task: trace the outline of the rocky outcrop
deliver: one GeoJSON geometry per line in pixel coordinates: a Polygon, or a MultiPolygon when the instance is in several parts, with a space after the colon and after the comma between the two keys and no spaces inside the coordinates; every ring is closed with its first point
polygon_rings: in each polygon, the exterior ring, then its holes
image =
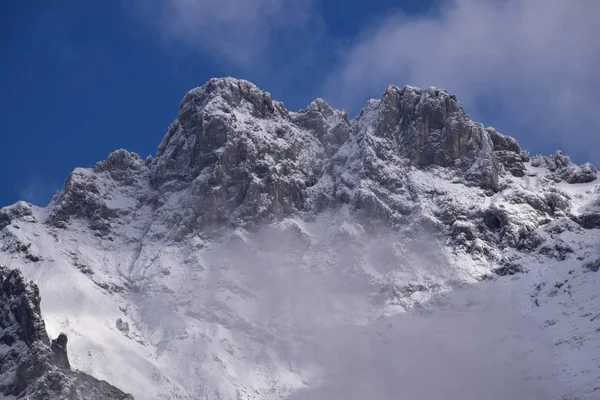
{"type": "Polygon", "coordinates": [[[584,213],[580,215],[574,216],[573,215],[573,219],[580,224],[583,228],[588,229],[600,229],[600,212],[594,213],[589,213],[584,213]]]}
{"type": "Polygon", "coordinates": [[[21,201],[11,206],[0,209],[0,230],[7,226],[14,220],[19,219],[23,219],[32,222],[36,222],[35,218],[32,211],[32,204],[21,201]]]}
{"type": "Polygon", "coordinates": [[[112,220],[123,214],[123,206],[129,207],[120,203],[118,199],[123,192],[142,193],[142,187],[147,185],[148,175],[149,170],[147,165],[151,160],[144,161],[136,154],[121,149],[110,154],[106,161],[98,162],[92,170],[80,168],[75,169],[69,176],[65,182],[62,190],[51,200],[52,210],[46,222],[50,225],[59,228],[65,228],[71,219],[75,218],[87,221],[89,227],[101,235],[109,234],[112,220]]]}
{"type": "MultiPolygon", "coordinates": [[[[284,122],[288,116],[288,112],[281,103],[274,101],[268,93],[262,91],[248,81],[230,79],[212,79],[203,86],[187,93],[180,104],[177,118],[169,128],[165,137],[158,148],[151,176],[152,183],[157,187],[164,183],[173,181],[188,182],[197,177],[204,168],[212,166],[221,158],[240,156],[239,162],[252,157],[252,146],[255,133],[263,130],[256,124],[261,121],[284,122]]],[[[284,135],[286,126],[273,126],[274,129],[266,133],[278,140],[284,135]]]]}
{"type": "Polygon", "coordinates": [[[0,265],[0,344],[3,348],[0,354],[0,394],[31,400],[71,399],[75,400],[134,399],[106,382],[98,380],[84,373],[71,370],[66,351],[67,336],[62,334],[50,343],[41,314],[39,290],[35,284],[26,281],[18,270],[12,270],[0,265]]]}
{"type": "Polygon", "coordinates": [[[486,130],[492,140],[493,144],[494,153],[499,163],[507,172],[516,177],[524,177],[526,169],[524,163],[529,161],[529,156],[527,152],[523,151],[518,143],[514,138],[500,134],[493,128],[486,128],[486,130]]]}
{"type": "Polygon", "coordinates": [[[182,101],[177,119],[158,148],[157,156],[153,163],[150,176],[152,186],[161,193],[178,191],[189,187],[191,194],[186,207],[189,211],[185,218],[189,225],[200,226],[219,224],[243,225],[247,221],[259,221],[266,218],[279,217],[307,209],[307,189],[319,179],[325,160],[325,148],[315,136],[305,129],[298,129],[281,103],[272,100],[269,94],[261,91],[249,82],[230,79],[215,79],[200,88],[190,91],[182,101]]]}
{"type": "Polygon", "coordinates": [[[348,139],[350,135],[351,123],[346,112],[334,109],[322,99],[319,98],[311,103],[307,108],[296,113],[290,113],[292,122],[299,126],[312,132],[318,139],[324,147],[328,157],[333,156],[348,139]]]}
{"type": "Polygon", "coordinates": [[[150,159],[144,162],[138,154],[122,149],[120,149],[113,152],[108,156],[107,160],[96,163],[94,170],[96,172],[107,172],[111,178],[119,182],[124,185],[131,185],[135,183],[136,177],[147,165],[152,160],[150,159]]]}
{"type": "Polygon", "coordinates": [[[592,182],[596,180],[598,176],[598,172],[594,164],[588,163],[578,166],[572,162],[568,156],[563,155],[561,151],[557,151],[553,156],[536,156],[531,161],[532,166],[537,167],[545,168],[550,171],[550,177],[557,182],[563,180],[571,184],[592,182]]]}
{"type": "Polygon", "coordinates": [[[70,364],[68,359],[67,350],[67,344],[68,340],[66,335],[64,333],[60,333],[58,337],[52,340],[51,344],[51,348],[53,355],[53,364],[60,367],[70,369],[70,364]]]}
{"type": "Polygon", "coordinates": [[[433,165],[456,168],[464,174],[466,178],[480,186],[497,189],[498,180],[497,161],[494,154],[492,141],[483,126],[471,121],[456,98],[445,91],[433,87],[423,90],[408,86],[401,89],[395,86],[390,86],[382,97],[375,132],[377,136],[393,139],[400,155],[409,160],[411,165],[422,167],[433,165]]]}

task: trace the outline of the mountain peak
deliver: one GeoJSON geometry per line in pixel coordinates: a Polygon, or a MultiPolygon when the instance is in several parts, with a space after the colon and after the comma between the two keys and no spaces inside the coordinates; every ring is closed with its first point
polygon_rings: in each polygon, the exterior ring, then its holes
{"type": "Polygon", "coordinates": [[[253,108],[252,111],[264,116],[265,114],[276,112],[270,93],[260,89],[254,84],[246,80],[229,77],[209,79],[203,86],[190,90],[184,97],[180,105],[180,115],[190,108],[201,107],[206,107],[213,103],[216,108],[228,113],[234,108],[242,106],[249,106],[248,109],[253,108]]]}
{"type": "Polygon", "coordinates": [[[498,183],[498,167],[491,140],[482,125],[471,121],[456,98],[446,91],[433,87],[424,89],[408,86],[401,88],[391,85],[386,90],[379,105],[379,115],[375,134],[394,141],[400,154],[413,165],[421,168],[433,165],[456,169],[463,172],[467,179],[481,186],[496,190],[498,183]]]}

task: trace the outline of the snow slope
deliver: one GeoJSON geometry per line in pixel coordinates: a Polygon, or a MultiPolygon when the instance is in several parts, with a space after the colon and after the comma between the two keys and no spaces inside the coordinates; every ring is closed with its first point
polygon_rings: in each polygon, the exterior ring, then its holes
{"type": "Polygon", "coordinates": [[[320,100],[293,114],[250,83],[228,79],[213,80],[184,97],[179,114],[153,160],[120,150],[92,169],[76,169],[46,209],[22,203],[4,209],[0,221],[0,263],[18,268],[41,287],[42,311],[50,336],[68,333],[72,366],[113,384],[140,399],[508,399],[595,399],[600,397],[600,304],[596,263],[600,260],[600,225],[594,226],[600,196],[596,170],[574,166],[562,155],[529,159],[507,138],[471,122],[449,96],[434,89],[388,89],[382,100],[371,101],[354,121],[320,100]],[[402,150],[426,129],[434,129],[440,115],[450,118],[431,132],[416,158],[402,150]],[[394,108],[398,104],[418,102],[414,109],[394,108]],[[449,148],[460,150],[452,160],[444,155],[449,148]]]}

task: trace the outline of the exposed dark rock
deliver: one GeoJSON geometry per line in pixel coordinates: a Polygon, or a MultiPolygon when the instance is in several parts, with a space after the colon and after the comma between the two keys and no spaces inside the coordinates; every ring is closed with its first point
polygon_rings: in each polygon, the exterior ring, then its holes
{"type": "Polygon", "coordinates": [[[487,227],[493,231],[499,232],[508,225],[508,216],[505,210],[493,207],[485,211],[483,217],[484,222],[487,227]]]}
{"type": "Polygon", "coordinates": [[[584,265],[584,269],[585,269],[592,272],[598,272],[600,269],[600,258],[596,260],[585,264],[584,265]]]}
{"type": "Polygon", "coordinates": [[[585,213],[580,215],[572,217],[574,221],[581,225],[585,229],[600,229],[600,213],[585,213]]]}
{"type": "Polygon", "coordinates": [[[99,162],[95,165],[94,170],[98,172],[107,171],[127,171],[128,169],[139,170],[141,169],[141,158],[138,154],[129,152],[128,150],[120,149],[113,152],[109,155],[105,161],[99,162]]]}
{"type": "Polygon", "coordinates": [[[120,215],[121,211],[110,202],[118,188],[129,188],[146,184],[148,177],[148,168],[145,163],[137,154],[128,152],[124,150],[117,150],[109,155],[106,161],[98,162],[92,171],[79,168],[73,171],[65,182],[62,189],[51,201],[52,211],[47,221],[49,225],[59,228],[65,228],[72,218],[86,220],[91,229],[97,231],[99,235],[107,235],[111,229],[111,221],[120,215]]]}
{"type": "Polygon", "coordinates": [[[506,263],[500,267],[494,269],[491,271],[497,275],[502,276],[513,275],[526,272],[522,265],[508,262],[506,263]]]}
{"type": "Polygon", "coordinates": [[[0,212],[0,229],[2,229],[10,224],[12,220],[10,216],[4,209],[1,209],[0,212]]]}
{"type": "Polygon", "coordinates": [[[31,253],[27,253],[25,257],[29,260],[33,262],[38,262],[42,260],[43,259],[39,256],[31,253]]]}
{"type": "Polygon", "coordinates": [[[118,320],[117,318],[116,325],[117,329],[124,333],[128,333],[129,331],[129,326],[128,322],[124,321],[120,318],[118,320]]]}
{"type": "Polygon", "coordinates": [[[541,213],[552,213],[552,210],[545,197],[536,193],[520,190],[516,190],[508,195],[510,197],[506,198],[512,203],[515,204],[527,204],[537,211],[541,213]]]}
{"type": "Polygon", "coordinates": [[[66,181],[62,190],[54,200],[54,206],[51,214],[48,220],[49,224],[57,227],[61,227],[73,217],[78,217],[88,219],[95,217],[106,219],[116,216],[116,213],[107,206],[100,196],[100,190],[96,182],[98,178],[93,175],[88,175],[76,169],[69,177],[66,181]]]}
{"type": "Polygon", "coordinates": [[[574,253],[573,248],[567,244],[558,242],[554,246],[548,245],[541,247],[539,250],[540,253],[552,258],[562,261],[566,259],[568,255],[574,253]]]}
{"type": "Polygon", "coordinates": [[[494,153],[500,164],[502,164],[506,170],[516,177],[521,177],[525,176],[525,166],[523,163],[523,157],[514,153],[506,151],[495,151],[494,153]]]}
{"type": "Polygon", "coordinates": [[[89,275],[93,275],[94,273],[94,271],[88,266],[84,264],[77,262],[76,261],[74,265],[81,273],[89,275]]]}
{"type": "Polygon", "coordinates": [[[306,129],[311,130],[314,134],[324,146],[327,155],[331,157],[349,137],[351,128],[350,122],[346,113],[342,111],[335,110],[322,99],[317,99],[310,104],[307,108],[291,115],[292,121],[298,125],[306,129]]]}
{"type": "Polygon", "coordinates": [[[391,85],[381,99],[379,119],[376,128],[376,135],[394,139],[401,155],[410,161],[412,165],[423,167],[431,165],[456,168],[463,172],[466,178],[482,186],[497,189],[498,183],[498,167],[496,158],[493,152],[493,145],[488,133],[484,130],[482,125],[472,122],[456,99],[445,91],[433,87],[423,90],[407,86],[401,89],[391,85]]]}
{"type": "Polygon", "coordinates": [[[20,219],[28,216],[31,222],[36,222],[34,217],[31,204],[21,201],[11,206],[2,208],[0,210],[0,230],[9,225],[14,220],[20,219]]]}
{"type": "Polygon", "coordinates": [[[568,156],[563,155],[561,151],[557,151],[553,156],[536,156],[531,161],[532,166],[539,167],[545,167],[553,174],[552,177],[557,181],[563,180],[571,184],[592,182],[596,180],[598,176],[598,172],[594,165],[590,163],[586,163],[580,166],[575,165],[568,156]]]}
{"type": "MultiPolygon", "coordinates": [[[[235,126],[237,119],[232,113],[235,108],[245,107],[247,112],[256,118],[269,120],[274,119],[286,120],[289,116],[282,104],[272,100],[270,94],[259,89],[250,82],[229,78],[209,80],[206,84],[187,93],[180,105],[177,119],[169,128],[167,134],[159,146],[151,176],[152,183],[157,186],[171,180],[186,181],[193,179],[207,166],[213,165],[220,157],[219,149],[233,138],[246,138],[235,149],[242,160],[254,161],[257,149],[263,151],[267,148],[254,148],[252,138],[253,126],[235,126]]],[[[282,134],[273,133],[276,138],[282,134]]]]}
{"type": "MultiPolygon", "coordinates": [[[[317,182],[323,169],[323,164],[326,156],[324,147],[317,136],[331,145],[337,144],[345,136],[325,138],[323,131],[310,132],[298,129],[291,120],[289,114],[281,104],[272,101],[269,95],[248,82],[231,79],[210,80],[206,85],[188,93],[181,104],[179,114],[160,146],[150,176],[152,184],[160,191],[183,189],[182,183],[188,182],[192,192],[189,204],[190,215],[186,217],[191,229],[196,225],[232,223],[241,226],[248,220],[256,221],[266,218],[276,218],[306,209],[307,189],[317,182]],[[240,121],[232,110],[237,107],[257,118],[240,121]]],[[[316,105],[312,115],[314,119],[298,116],[294,119],[317,130],[321,129],[314,114],[320,113],[324,119],[332,110],[322,102],[316,105]]]]}
{"type": "Polygon", "coordinates": [[[67,335],[62,334],[50,343],[41,314],[39,290],[35,284],[26,281],[18,270],[12,270],[0,265],[0,341],[5,347],[0,355],[0,394],[4,396],[14,396],[18,399],[39,400],[67,399],[74,400],[98,400],[111,399],[124,400],[133,398],[107,383],[96,379],[80,371],[71,371],[66,352],[67,335]]]}
{"type": "Polygon", "coordinates": [[[494,151],[507,151],[521,155],[525,158],[523,161],[528,161],[526,156],[517,141],[512,137],[501,134],[491,127],[486,128],[486,129],[494,145],[494,151]]]}
{"type": "Polygon", "coordinates": [[[63,368],[70,369],[70,364],[68,359],[67,350],[67,342],[68,340],[66,334],[60,333],[58,337],[52,340],[51,345],[51,349],[53,353],[53,364],[63,368]]]}
{"type": "Polygon", "coordinates": [[[550,209],[550,213],[553,214],[558,210],[565,211],[569,209],[571,205],[570,202],[570,198],[567,194],[562,192],[557,189],[555,189],[545,194],[545,199],[550,209]]]}
{"type": "Polygon", "coordinates": [[[112,179],[126,185],[132,185],[135,181],[134,174],[146,166],[144,162],[138,154],[119,149],[113,152],[108,156],[107,160],[97,163],[93,169],[97,172],[108,172],[112,179]]]}
{"type": "Polygon", "coordinates": [[[534,230],[531,231],[523,232],[520,236],[519,240],[516,247],[519,250],[530,252],[535,250],[542,244],[543,244],[545,240],[539,233],[534,230]]]}
{"type": "Polygon", "coordinates": [[[26,388],[19,398],[23,398],[29,400],[61,400],[65,399],[74,400],[133,400],[132,396],[124,393],[108,383],[97,379],[87,374],[77,371],[70,371],[59,369],[54,369],[45,373],[42,379],[38,379],[30,386],[26,388]]]}
{"type": "Polygon", "coordinates": [[[545,231],[550,233],[556,235],[560,234],[566,231],[573,232],[578,232],[582,230],[582,228],[580,225],[568,218],[561,218],[556,220],[555,220],[548,224],[544,229],[545,231]]]}

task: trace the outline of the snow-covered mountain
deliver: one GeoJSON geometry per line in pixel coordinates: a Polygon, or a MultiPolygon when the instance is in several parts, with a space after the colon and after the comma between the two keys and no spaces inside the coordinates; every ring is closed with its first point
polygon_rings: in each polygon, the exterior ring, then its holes
{"type": "Polygon", "coordinates": [[[0,263],[16,268],[40,287],[42,312],[50,336],[67,333],[72,367],[106,381],[141,399],[600,399],[600,181],[593,165],[576,166],[564,154],[530,157],[514,139],[470,120],[455,97],[437,88],[389,87],[380,100],[370,100],[354,120],[319,98],[303,110],[292,112],[248,81],[222,77],[188,92],[155,155],[146,159],[120,149],[91,169],[77,168],[45,209],[22,202],[0,210],[0,263]]]}

